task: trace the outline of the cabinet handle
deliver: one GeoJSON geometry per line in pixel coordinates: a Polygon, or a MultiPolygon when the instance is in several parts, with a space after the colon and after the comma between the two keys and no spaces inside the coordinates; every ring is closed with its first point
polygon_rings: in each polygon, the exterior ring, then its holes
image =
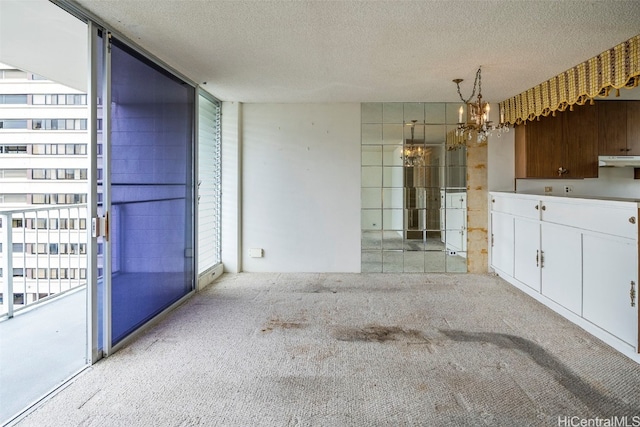
{"type": "Polygon", "coordinates": [[[539,210],[539,205],[536,205],[535,208],[537,210],[539,210]]]}
{"type": "MultiPolygon", "coordinates": [[[[495,199],[493,197],[492,199],[492,203],[495,203],[495,199]]],[[[461,201],[462,201],[462,200],[461,199],[461,201]]]]}
{"type": "Polygon", "coordinates": [[[546,207],[544,204],[541,209],[544,211],[546,211],[546,207]]]}
{"type": "Polygon", "coordinates": [[[543,268],[544,268],[544,251],[541,250],[540,253],[540,267],[543,268]]]}
{"type": "Polygon", "coordinates": [[[631,307],[635,307],[635,298],[636,294],[635,289],[635,282],[631,280],[630,285],[631,285],[630,292],[631,307]]]}
{"type": "Polygon", "coordinates": [[[635,224],[636,223],[636,219],[635,216],[633,216],[629,218],[629,222],[632,224],[635,224]]]}
{"type": "Polygon", "coordinates": [[[541,251],[537,250],[536,253],[536,267],[539,267],[539,252],[541,251]]]}

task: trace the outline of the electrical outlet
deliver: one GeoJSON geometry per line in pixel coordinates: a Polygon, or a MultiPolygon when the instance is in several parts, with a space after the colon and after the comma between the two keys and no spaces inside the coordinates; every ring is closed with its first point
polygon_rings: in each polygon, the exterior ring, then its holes
{"type": "Polygon", "coordinates": [[[456,256],[457,254],[457,252],[452,250],[449,250],[448,253],[449,256],[456,256]]]}
{"type": "Polygon", "coordinates": [[[551,193],[553,189],[551,186],[545,186],[544,188],[544,192],[547,193],[551,193]]]}
{"type": "Polygon", "coordinates": [[[565,185],[564,188],[564,192],[567,194],[573,192],[573,187],[569,185],[565,185]]]}
{"type": "Polygon", "coordinates": [[[262,258],[264,255],[264,250],[261,248],[250,248],[249,251],[249,256],[252,258],[262,258]]]}

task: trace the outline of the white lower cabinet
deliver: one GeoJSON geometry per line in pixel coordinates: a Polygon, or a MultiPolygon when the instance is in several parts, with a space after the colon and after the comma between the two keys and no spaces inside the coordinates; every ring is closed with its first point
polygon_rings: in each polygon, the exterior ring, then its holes
{"type": "Polygon", "coordinates": [[[514,272],[514,253],[513,249],[514,243],[514,219],[512,215],[507,214],[500,212],[492,212],[491,216],[492,226],[492,265],[497,269],[509,275],[513,276],[514,272]]]}
{"type": "Polygon", "coordinates": [[[582,235],[580,230],[564,226],[560,226],[553,224],[541,223],[541,232],[540,260],[541,272],[541,293],[557,303],[577,314],[580,315],[582,310],[582,255],[581,251],[582,235]]]}
{"type": "Polygon", "coordinates": [[[537,221],[515,217],[514,222],[514,277],[521,282],[539,292],[541,287],[540,278],[540,263],[541,259],[540,248],[540,223],[537,221]]]}
{"type": "Polygon", "coordinates": [[[583,292],[583,317],[598,326],[631,345],[636,346],[638,339],[637,275],[638,277],[637,241],[622,238],[603,235],[589,235],[585,234],[583,238],[583,263],[584,269],[583,292]]]}
{"type": "Polygon", "coordinates": [[[632,353],[634,358],[640,362],[638,351],[639,330],[638,291],[638,220],[640,203],[633,201],[584,199],[491,192],[491,223],[492,231],[491,264],[503,278],[622,351],[632,353]]]}

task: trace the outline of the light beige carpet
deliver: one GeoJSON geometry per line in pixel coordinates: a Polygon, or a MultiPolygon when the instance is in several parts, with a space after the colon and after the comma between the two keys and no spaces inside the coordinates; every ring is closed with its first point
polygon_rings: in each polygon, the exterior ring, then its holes
{"type": "Polygon", "coordinates": [[[19,426],[480,426],[558,426],[560,421],[629,416],[628,422],[640,414],[640,366],[498,278],[486,275],[400,274],[243,274],[223,276],[218,283],[198,294],[131,345],[79,375],[74,382],[23,420],[19,426]]]}

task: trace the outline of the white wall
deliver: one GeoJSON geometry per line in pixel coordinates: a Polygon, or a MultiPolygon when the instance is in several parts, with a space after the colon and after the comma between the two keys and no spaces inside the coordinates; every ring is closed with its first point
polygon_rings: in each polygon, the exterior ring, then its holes
{"type": "MultiPolygon", "coordinates": [[[[243,104],[224,102],[223,107],[223,257],[225,271],[284,272],[360,272],[360,104],[243,104]],[[264,248],[264,258],[249,258],[249,248],[264,248]]],[[[498,138],[494,135],[489,142],[488,182],[490,190],[512,191],[514,187],[514,134],[514,129],[498,138]]]]}
{"type": "MultiPolygon", "coordinates": [[[[495,134],[488,139],[488,168],[487,173],[488,187],[489,191],[514,191],[515,179],[515,132],[512,126],[508,132],[503,134],[499,137],[495,134]]],[[[496,124],[499,120],[499,105],[491,105],[491,118],[496,124]]]]}
{"type": "Polygon", "coordinates": [[[240,164],[242,156],[242,131],[241,127],[242,109],[242,104],[235,102],[223,102],[222,107],[221,129],[222,133],[222,201],[222,231],[221,235],[222,245],[222,260],[225,272],[236,273],[241,271],[242,267],[240,250],[241,234],[241,185],[240,164]]]}
{"type": "Polygon", "coordinates": [[[243,104],[242,113],[242,270],[252,272],[360,272],[360,104],[243,104]],[[264,258],[250,258],[248,252],[250,248],[264,248],[264,258]]]}
{"type": "Polygon", "coordinates": [[[640,180],[633,179],[634,173],[633,168],[626,168],[599,168],[599,177],[595,178],[579,180],[560,179],[554,180],[517,179],[516,191],[521,192],[544,193],[545,186],[552,187],[551,195],[561,196],[565,195],[564,190],[564,186],[572,186],[571,196],[585,196],[608,197],[640,199],[640,180]]]}

